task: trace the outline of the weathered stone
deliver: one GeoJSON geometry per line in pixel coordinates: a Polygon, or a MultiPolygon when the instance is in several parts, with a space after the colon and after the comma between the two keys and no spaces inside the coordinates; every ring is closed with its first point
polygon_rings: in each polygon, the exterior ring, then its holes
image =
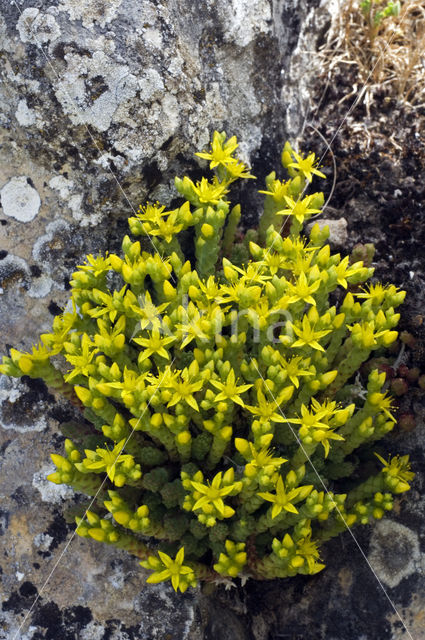
{"type": "Polygon", "coordinates": [[[347,223],[346,219],[342,217],[336,220],[324,218],[321,217],[305,226],[308,232],[310,231],[313,225],[317,223],[322,230],[326,225],[329,229],[329,242],[333,247],[341,249],[347,246],[348,235],[347,228],[347,223]]]}

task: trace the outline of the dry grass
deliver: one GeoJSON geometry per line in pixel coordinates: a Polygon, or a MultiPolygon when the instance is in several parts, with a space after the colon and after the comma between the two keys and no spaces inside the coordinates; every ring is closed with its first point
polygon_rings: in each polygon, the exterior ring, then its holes
{"type": "Polygon", "coordinates": [[[341,69],[348,66],[357,66],[357,82],[352,92],[343,98],[347,100],[354,95],[363,87],[363,99],[368,107],[376,90],[384,88],[388,95],[395,96],[400,100],[415,107],[425,106],[425,0],[402,0],[400,15],[384,18],[377,27],[361,10],[359,0],[338,0],[339,8],[334,13],[334,18],[327,40],[320,52],[330,82],[336,68],[341,69]]]}

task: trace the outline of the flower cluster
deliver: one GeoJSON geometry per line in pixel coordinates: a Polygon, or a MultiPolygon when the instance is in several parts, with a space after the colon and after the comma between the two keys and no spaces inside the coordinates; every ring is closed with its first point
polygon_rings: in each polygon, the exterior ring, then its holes
{"type": "Polygon", "coordinates": [[[321,210],[323,193],[304,194],[314,177],[324,177],[313,154],[303,156],[286,143],[281,159],[290,179],[278,180],[274,172],[266,178],[265,210],[257,230],[248,232],[242,242],[235,242],[240,206],[230,207],[229,188],[237,178],[252,178],[247,167],[235,156],[237,141],[215,132],[210,151],[198,154],[215,172],[213,179],[175,179],[184,204],[171,211],[158,204],[148,204],[129,220],[131,232],[143,241],[123,238],[122,255],[89,256],[73,275],[71,302],[31,354],[12,350],[0,368],[6,375],[42,377],[50,387],[66,395],[82,408],[85,420],[65,442],[64,456],[52,454],[57,470],[48,477],[52,482],[69,484],[79,491],[98,496],[96,509],[77,519],[79,535],[123,547],[141,558],[143,567],[152,571],[150,584],[170,579],[174,588],[184,591],[199,580],[246,578],[264,579],[316,573],[325,566],[319,562],[319,544],[350,526],[381,518],[394,505],[392,496],[408,490],[412,475],[407,457],[373,457],[373,444],[394,427],[393,400],[384,389],[385,375],[372,369],[367,378],[354,380],[362,364],[397,340],[398,307],[405,295],[392,285],[363,285],[373,274],[372,268],[330,252],[326,230],[313,225],[309,238],[300,235],[303,223],[321,210]],[[355,452],[361,446],[383,467],[366,480],[355,452]],[[195,261],[187,260],[183,250],[194,237],[195,261]]]}

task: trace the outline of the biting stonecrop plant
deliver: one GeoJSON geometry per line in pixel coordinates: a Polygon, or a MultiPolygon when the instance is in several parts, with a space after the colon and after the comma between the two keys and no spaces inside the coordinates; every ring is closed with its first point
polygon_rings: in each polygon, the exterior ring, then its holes
{"type": "Polygon", "coordinates": [[[373,269],[329,251],[328,230],[313,226],[308,240],[301,233],[304,222],[322,210],[323,193],[304,194],[314,176],[323,177],[314,154],[301,155],[286,142],[281,159],[290,179],[278,180],[274,172],[266,177],[265,203],[258,230],[237,233],[241,206],[229,206],[228,189],[237,178],[254,178],[236,156],[237,140],[215,131],[210,151],[196,154],[209,162],[215,177],[194,182],[188,176],[175,182],[183,204],[170,212],[158,204],[147,204],[128,220],[132,236],[145,236],[143,244],[124,236],[121,255],[89,256],[73,275],[71,302],[29,354],[12,349],[0,368],[5,375],[39,377],[80,406],[85,415],[80,424],[65,425],[65,455],[51,455],[57,469],[48,479],[96,498],[93,508],[77,519],[77,534],[126,549],[142,559],[141,565],[152,572],[146,581],[155,583],[170,579],[174,588],[183,591],[201,580],[230,582],[234,578],[268,579],[320,572],[319,545],[351,526],[379,519],[393,507],[393,496],[408,490],[413,475],[407,457],[373,457],[374,443],[394,428],[393,401],[385,389],[385,374],[373,369],[368,376],[358,374],[361,364],[396,341],[399,314],[394,311],[406,295],[393,285],[363,284],[373,275],[373,269]],[[194,241],[194,259],[184,257],[194,241]]]}

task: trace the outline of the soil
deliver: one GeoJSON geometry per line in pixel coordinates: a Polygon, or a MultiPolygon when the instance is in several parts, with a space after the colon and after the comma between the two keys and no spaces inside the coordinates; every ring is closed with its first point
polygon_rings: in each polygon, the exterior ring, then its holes
{"type": "MultiPolygon", "coordinates": [[[[337,164],[336,187],[326,217],[345,217],[348,223],[349,250],[357,243],[373,242],[375,249],[375,281],[392,282],[407,292],[399,328],[411,332],[416,339],[415,347],[409,354],[411,365],[424,366],[425,340],[425,226],[425,183],[423,178],[425,171],[425,108],[415,109],[383,91],[376,93],[369,109],[360,102],[347,117],[353,99],[349,103],[341,101],[356,83],[354,67],[349,74],[346,67],[338,73],[326,90],[315,125],[330,144],[337,164]]],[[[323,145],[312,132],[310,146],[322,155],[323,145]]],[[[315,88],[318,101],[323,92],[324,78],[315,88]]],[[[323,163],[332,170],[331,157],[328,153],[323,163]]]]}
{"type": "MultiPolygon", "coordinates": [[[[392,283],[407,293],[404,304],[399,309],[401,318],[398,329],[406,344],[399,341],[394,347],[394,361],[425,373],[425,184],[425,107],[416,108],[402,102],[387,89],[379,88],[366,108],[365,102],[361,102],[350,112],[354,97],[349,101],[342,101],[356,83],[360,86],[355,67],[336,68],[331,82],[326,87],[324,77],[318,80],[315,92],[316,99],[321,105],[315,126],[331,145],[337,168],[336,186],[326,216],[330,218],[343,216],[348,222],[348,251],[358,243],[373,243],[375,250],[373,265],[375,282],[392,283]]],[[[416,382],[409,382],[397,400],[399,424],[395,434],[415,424],[422,430],[425,411],[425,395],[416,382]],[[407,415],[409,419],[399,420],[407,415]]],[[[323,164],[332,169],[331,155],[327,154],[323,164]]],[[[318,145],[316,136],[310,140],[312,148],[318,145]]],[[[390,372],[397,378],[400,372],[396,369],[390,372]]],[[[323,144],[316,152],[323,154],[323,144]]]]}

